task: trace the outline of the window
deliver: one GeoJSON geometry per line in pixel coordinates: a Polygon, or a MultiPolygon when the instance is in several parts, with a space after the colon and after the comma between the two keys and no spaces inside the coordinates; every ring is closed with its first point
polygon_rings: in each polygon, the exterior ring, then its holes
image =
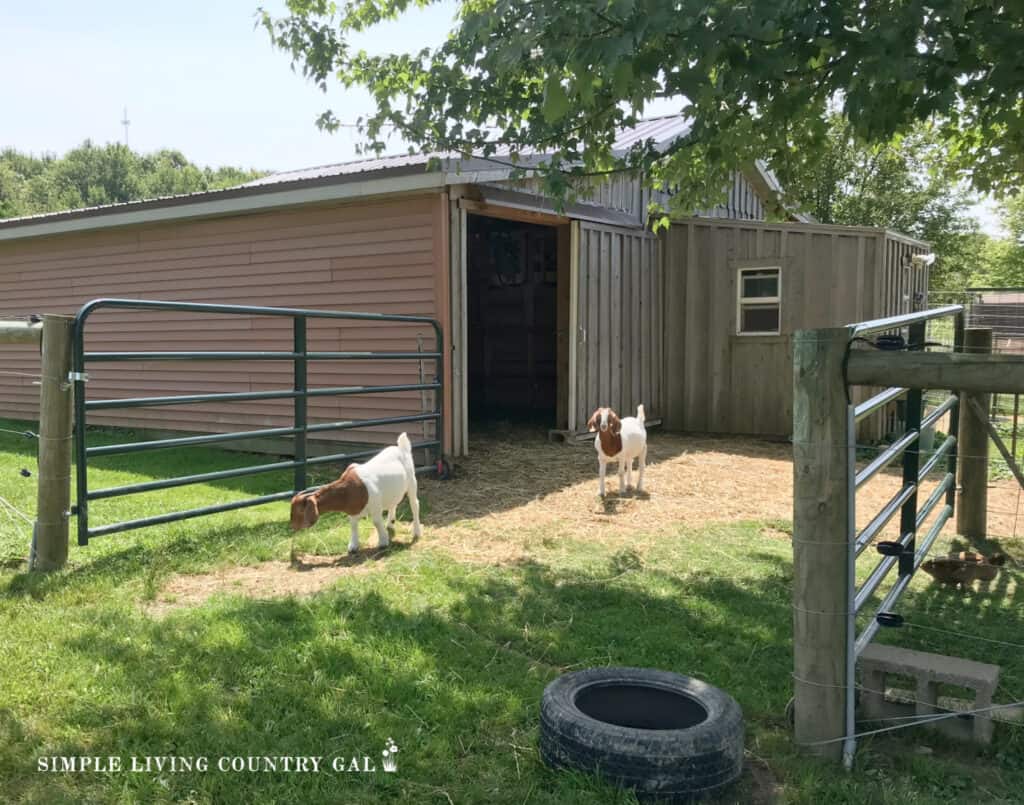
{"type": "Polygon", "coordinates": [[[738,276],[737,329],[738,334],[779,334],[781,318],[781,269],[777,267],[739,269],[738,276]]]}

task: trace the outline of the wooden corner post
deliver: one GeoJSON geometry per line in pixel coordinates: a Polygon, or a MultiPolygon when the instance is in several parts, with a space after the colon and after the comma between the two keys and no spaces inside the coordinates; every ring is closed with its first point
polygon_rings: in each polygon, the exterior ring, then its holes
{"type": "Polygon", "coordinates": [[[849,410],[843,378],[843,362],[850,336],[847,327],[797,332],[794,339],[794,435],[794,512],[793,545],[794,567],[793,612],[795,741],[811,753],[837,760],[841,757],[845,732],[849,594],[849,561],[851,549],[852,436],[848,424],[849,410]]]}
{"type": "Polygon", "coordinates": [[[30,570],[50,571],[65,565],[68,556],[72,437],[73,390],[68,376],[71,369],[72,317],[45,314],[43,318],[38,474],[37,519],[30,559],[30,570]]]}
{"type": "MultiPolygon", "coordinates": [[[[987,535],[987,502],[989,459],[989,436],[985,419],[979,416],[977,407],[988,416],[990,395],[986,392],[965,392],[960,395],[959,435],[957,448],[960,460],[960,501],[957,510],[957,533],[969,539],[984,539],[987,535]]],[[[992,345],[992,330],[988,328],[967,328],[964,333],[964,352],[968,355],[990,354],[992,345]]]]}

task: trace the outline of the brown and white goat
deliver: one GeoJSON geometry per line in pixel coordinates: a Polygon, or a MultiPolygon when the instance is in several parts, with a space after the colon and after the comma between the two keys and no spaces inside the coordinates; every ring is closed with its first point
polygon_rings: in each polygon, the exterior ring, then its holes
{"type": "Polygon", "coordinates": [[[411,444],[406,434],[398,436],[397,445],[389,446],[364,464],[350,464],[338,479],[311,492],[298,493],[291,500],[291,528],[297,530],[312,527],[323,512],[343,512],[349,515],[351,530],[349,553],[355,553],[359,547],[358,521],[365,513],[371,517],[378,533],[378,546],[383,548],[389,544],[388,528],[394,525],[396,507],[407,494],[413,517],[413,538],[421,537],[419,513],[418,489],[411,444]],[[384,511],[388,513],[385,523],[384,511]]]}
{"type": "Polygon", "coordinates": [[[632,467],[634,458],[638,460],[638,478],[636,490],[642,493],[647,449],[647,440],[644,408],[642,404],[638,406],[636,417],[621,418],[609,407],[598,408],[593,414],[587,424],[590,432],[598,432],[594,442],[598,455],[600,477],[599,486],[599,495],[605,497],[606,464],[610,461],[618,461],[619,495],[632,483],[632,467]]]}

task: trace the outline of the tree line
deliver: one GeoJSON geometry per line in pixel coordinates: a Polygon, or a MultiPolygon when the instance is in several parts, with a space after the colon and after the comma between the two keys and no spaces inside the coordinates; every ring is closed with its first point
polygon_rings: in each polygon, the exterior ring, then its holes
{"type": "Polygon", "coordinates": [[[100,145],[87,141],[59,157],[52,154],[36,155],[10,148],[0,151],[0,219],[219,189],[243,183],[259,177],[264,172],[233,167],[201,167],[188,160],[179,150],[164,149],[150,153],[139,153],[122,144],[111,143],[100,145]]]}

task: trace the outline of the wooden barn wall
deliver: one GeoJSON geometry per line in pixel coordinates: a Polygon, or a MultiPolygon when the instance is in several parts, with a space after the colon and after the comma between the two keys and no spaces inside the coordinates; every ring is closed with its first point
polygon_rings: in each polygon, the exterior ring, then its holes
{"type": "MultiPolygon", "coordinates": [[[[306,208],[0,243],[0,297],[4,316],[46,312],[72,314],[87,300],[105,296],[411,314],[440,318],[448,340],[447,202],[435,194],[397,201],[306,208]]],[[[173,350],[291,350],[292,321],[284,318],[145,312],[98,312],[88,320],[87,351],[173,350]]],[[[288,389],[293,385],[290,362],[165,362],[89,365],[89,399],[288,389]]],[[[291,399],[227,404],[202,404],[90,412],[88,423],[170,431],[223,432],[282,426],[293,421],[291,399]]],[[[435,348],[432,327],[387,323],[310,321],[308,325],[310,351],[415,350],[421,334],[425,351],[435,348]]],[[[416,362],[352,361],[310,361],[308,387],[401,384],[419,381],[416,362]]],[[[310,399],[310,423],[409,414],[420,410],[420,392],[310,399]]],[[[0,416],[36,419],[38,388],[28,376],[0,375],[0,416]]],[[[38,353],[29,347],[4,346],[4,369],[31,375],[39,370],[38,353]]],[[[374,443],[394,440],[395,427],[322,434],[318,438],[374,443]]],[[[421,422],[406,426],[414,441],[423,437],[421,422]]],[[[434,364],[425,363],[429,379],[434,364]]]]}
{"type": "Polygon", "coordinates": [[[927,307],[929,270],[926,266],[916,267],[910,261],[914,255],[927,253],[926,246],[890,233],[886,235],[884,251],[881,257],[879,272],[882,277],[877,304],[877,313],[872,317],[881,317],[913,312],[927,307]]]}
{"type": "MultiPolygon", "coordinates": [[[[797,330],[837,326],[888,314],[884,268],[901,249],[922,248],[905,243],[891,245],[881,232],[795,224],[760,224],[689,219],[674,223],[662,237],[665,268],[666,378],[667,390],[665,417],[668,428],[697,432],[789,436],[792,426],[792,383],[791,336],[797,330]],[[737,273],[739,268],[780,266],[781,270],[781,334],[768,336],[747,336],[736,334],[737,273]]],[[[862,433],[862,437],[879,437],[881,433],[862,433]]]]}
{"type": "Polygon", "coordinates": [[[663,341],[662,278],[658,239],[648,232],[580,223],[578,249],[576,395],[575,424],[581,430],[596,407],[609,406],[623,415],[635,413],[638,404],[644,403],[647,419],[657,419],[663,416],[663,341]]]}

